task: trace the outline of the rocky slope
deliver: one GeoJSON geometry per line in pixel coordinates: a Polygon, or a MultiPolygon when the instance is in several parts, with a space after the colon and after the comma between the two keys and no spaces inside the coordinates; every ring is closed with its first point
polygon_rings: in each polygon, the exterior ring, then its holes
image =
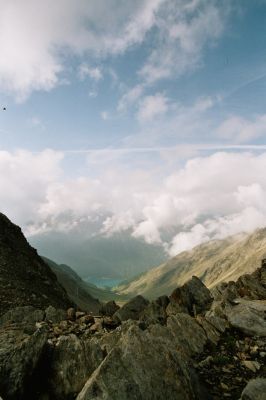
{"type": "Polygon", "coordinates": [[[44,308],[50,305],[59,308],[67,308],[73,304],[62,287],[59,283],[55,275],[33,248],[28,243],[18,226],[14,225],[6,216],[0,213],[0,315],[12,308],[19,306],[33,305],[38,308],[44,308]]]}
{"type": "Polygon", "coordinates": [[[149,298],[153,298],[170,292],[177,286],[183,285],[193,275],[199,277],[210,289],[221,282],[235,280],[244,273],[251,273],[257,268],[261,260],[266,254],[266,228],[255,231],[252,235],[242,234],[220,240],[211,241],[195,247],[192,251],[183,252],[156,268],[154,268],[129,283],[118,288],[118,293],[132,296],[140,294],[149,298]]]}
{"type": "Polygon", "coordinates": [[[221,284],[211,293],[196,276],[181,287],[176,288],[170,296],[163,296],[151,302],[139,295],[119,309],[114,303],[105,305],[102,310],[103,317],[77,312],[72,308],[65,311],[49,307],[44,311],[31,307],[16,308],[8,312],[0,318],[0,396],[6,400],[23,399],[60,400],[66,399],[87,400],[163,400],[167,399],[186,400],[216,400],[220,399],[265,400],[266,374],[266,262],[252,274],[240,277],[236,283],[221,284]]]}
{"type": "Polygon", "coordinates": [[[97,313],[102,302],[114,300],[120,302],[124,302],[127,300],[127,296],[117,294],[113,291],[106,289],[100,288],[90,283],[84,281],[70,266],[62,264],[58,265],[53,261],[45,257],[42,257],[56,275],[59,282],[65,289],[70,299],[82,310],[87,311],[91,311],[97,313]]]}

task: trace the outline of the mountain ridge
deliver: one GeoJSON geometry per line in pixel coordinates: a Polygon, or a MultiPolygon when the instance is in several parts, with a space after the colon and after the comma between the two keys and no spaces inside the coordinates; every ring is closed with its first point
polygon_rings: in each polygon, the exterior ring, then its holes
{"type": "Polygon", "coordinates": [[[31,305],[43,309],[51,305],[57,308],[67,308],[73,306],[73,302],[69,298],[65,290],[57,280],[56,276],[38,254],[36,250],[30,246],[23,234],[19,226],[12,223],[4,214],[0,213],[0,315],[14,307],[31,305]]]}
{"type": "Polygon", "coordinates": [[[125,285],[118,286],[117,291],[119,293],[133,296],[139,294],[143,295],[149,298],[154,298],[169,293],[177,286],[181,286],[194,275],[201,279],[207,287],[211,288],[222,282],[232,280],[237,280],[242,274],[251,273],[258,267],[261,259],[265,257],[266,251],[266,228],[258,229],[251,234],[242,233],[219,240],[214,240],[201,244],[190,250],[181,253],[155,268],[154,268],[143,274],[138,278],[125,285]]]}

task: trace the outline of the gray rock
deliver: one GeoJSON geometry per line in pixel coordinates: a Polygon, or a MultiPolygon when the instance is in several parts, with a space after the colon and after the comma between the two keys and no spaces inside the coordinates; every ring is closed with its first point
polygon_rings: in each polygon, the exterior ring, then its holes
{"type": "Polygon", "coordinates": [[[241,400],[266,400],[266,379],[264,378],[257,378],[250,381],[249,381],[247,385],[243,391],[241,396],[241,400]]]}
{"type": "Polygon", "coordinates": [[[23,307],[18,307],[10,310],[0,317],[0,325],[16,323],[34,324],[37,322],[43,321],[44,317],[44,311],[39,309],[37,309],[31,306],[21,306],[23,307]]]}
{"type": "Polygon", "coordinates": [[[64,320],[66,320],[67,316],[67,312],[61,309],[57,309],[52,306],[50,306],[46,308],[45,313],[45,319],[46,321],[50,321],[53,323],[58,323],[64,320]]]}
{"type": "Polygon", "coordinates": [[[47,338],[47,333],[41,329],[37,329],[32,335],[28,335],[21,326],[10,325],[0,330],[0,394],[6,399],[19,399],[23,396],[27,383],[33,374],[36,366],[42,354],[47,338]]]}
{"type": "MultiPolygon", "coordinates": [[[[203,329],[196,320],[189,315],[185,313],[181,313],[172,316],[167,319],[167,327],[170,333],[173,335],[176,346],[188,355],[189,357],[193,355],[198,354],[202,352],[207,342],[207,337],[203,329]]],[[[153,331],[155,334],[155,329],[159,330],[156,325],[153,331]]]]}
{"type": "Polygon", "coordinates": [[[113,317],[118,320],[121,321],[125,321],[129,319],[135,320],[139,319],[140,316],[143,310],[148,306],[149,303],[150,302],[141,296],[139,295],[133,298],[119,309],[120,310],[116,311],[113,317]]]}
{"type": "Polygon", "coordinates": [[[73,398],[78,394],[93,371],[99,365],[103,358],[103,353],[97,341],[93,340],[84,342],[75,335],[71,334],[69,335],[60,337],[55,347],[51,351],[49,374],[49,378],[48,380],[50,388],[49,390],[52,394],[52,398],[58,400],[69,398],[73,398]]]}
{"type": "Polygon", "coordinates": [[[174,290],[170,297],[170,303],[173,303],[179,306],[182,311],[187,312],[191,315],[193,315],[207,311],[210,307],[213,299],[210,292],[198,277],[193,276],[192,278],[181,287],[174,290]]]}
{"type": "Polygon", "coordinates": [[[144,323],[148,325],[151,324],[157,324],[157,323],[161,324],[165,324],[166,322],[167,316],[165,308],[164,308],[159,304],[155,301],[153,301],[144,309],[140,316],[140,320],[144,322],[144,323]]]}
{"type": "Polygon", "coordinates": [[[266,336],[266,322],[265,318],[266,310],[266,300],[250,300],[238,299],[239,304],[238,304],[230,308],[226,311],[228,320],[231,326],[238,329],[244,333],[248,335],[261,337],[266,336]]]}
{"type": "Polygon", "coordinates": [[[78,396],[76,400],[90,400],[95,399],[102,400],[106,399],[129,400],[163,400],[167,399],[184,400],[190,400],[194,398],[207,398],[195,393],[197,386],[189,368],[187,355],[177,346],[174,332],[161,325],[152,325],[151,328],[144,331],[138,328],[137,323],[132,323],[130,328],[123,334],[118,342],[91,376],[78,396]]]}
{"type": "Polygon", "coordinates": [[[114,302],[116,301],[110,301],[102,305],[99,311],[100,314],[106,316],[113,316],[116,311],[120,309],[120,307],[114,302]]]}

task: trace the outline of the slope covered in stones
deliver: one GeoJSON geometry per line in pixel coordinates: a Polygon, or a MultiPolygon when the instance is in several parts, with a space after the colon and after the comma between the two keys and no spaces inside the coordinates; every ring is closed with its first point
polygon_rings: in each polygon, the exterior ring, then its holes
{"type": "Polygon", "coordinates": [[[49,267],[37,253],[35,249],[30,246],[24,236],[20,228],[12,223],[6,216],[0,213],[0,315],[14,307],[30,305],[39,308],[44,308],[51,305],[57,308],[68,308],[72,303],[63,287],[59,283],[55,275],[49,267]]]}
{"type": "Polygon", "coordinates": [[[252,272],[260,265],[260,261],[266,254],[266,228],[257,230],[252,235],[244,234],[240,234],[221,240],[215,240],[200,245],[189,251],[183,252],[179,254],[165,263],[151,270],[125,285],[118,287],[118,293],[134,296],[133,295],[141,294],[149,298],[153,298],[170,292],[177,286],[183,285],[193,275],[199,277],[210,289],[219,283],[237,279],[243,274],[252,272]]]}
{"type": "Polygon", "coordinates": [[[170,296],[163,296],[150,302],[139,295],[119,309],[115,304],[107,306],[103,317],[89,315],[69,309],[67,313],[50,307],[44,311],[28,307],[17,308],[0,317],[0,397],[6,400],[29,399],[64,400],[155,400],[219,400],[223,399],[240,400],[264,400],[266,381],[265,359],[266,351],[266,262],[252,274],[241,276],[236,283],[222,284],[211,293],[198,278],[194,277],[181,287],[176,288],[170,296]]]}

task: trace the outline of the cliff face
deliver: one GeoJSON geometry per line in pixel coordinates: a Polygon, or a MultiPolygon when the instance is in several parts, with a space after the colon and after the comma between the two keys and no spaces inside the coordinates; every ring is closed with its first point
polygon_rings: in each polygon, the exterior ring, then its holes
{"type": "Polygon", "coordinates": [[[56,276],[32,247],[28,243],[19,227],[15,225],[4,215],[0,213],[0,315],[14,307],[30,305],[39,308],[43,309],[50,305],[59,308],[67,308],[73,304],[62,287],[58,282],[56,276]]]}

